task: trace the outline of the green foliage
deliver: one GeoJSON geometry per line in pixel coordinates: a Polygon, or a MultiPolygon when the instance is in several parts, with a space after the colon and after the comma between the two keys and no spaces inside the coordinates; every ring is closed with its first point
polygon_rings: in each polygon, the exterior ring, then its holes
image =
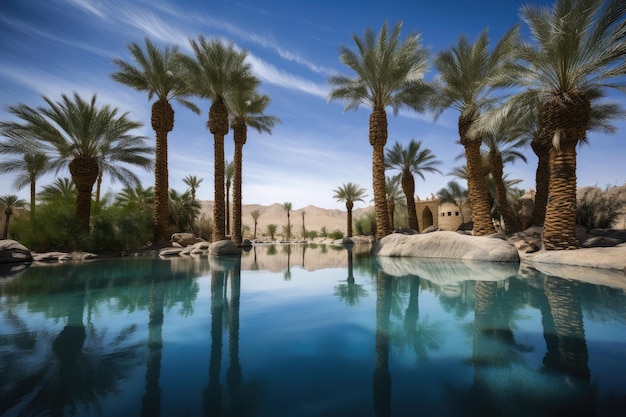
{"type": "Polygon", "coordinates": [[[195,221],[195,234],[199,237],[208,241],[210,241],[212,237],[213,223],[211,218],[208,218],[203,214],[200,218],[195,221]]]}
{"type": "Polygon", "coordinates": [[[323,226],[320,231],[320,236],[322,237],[326,237],[328,236],[328,232],[326,227],[324,226],[323,226]]]}
{"type": "Polygon", "coordinates": [[[275,234],[277,229],[277,225],[273,224],[268,224],[267,227],[267,232],[270,236],[271,240],[274,240],[275,238],[275,234]]]}
{"type": "Polygon", "coordinates": [[[308,230],[310,231],[306,231],[305,236],[305,238],[311,240],[316,238],[317,236],[318,238],[318,232],[313,230],[308,230]]]}
{"type": "Polygon", "coordinates": [[[344,237],[344,233],[338,230],[331,231],[328,235],[330,238],[336,240],[341,239],[344,237]]]}
{"type": "Polygon", "coordinates": [[[376,231],[376,220],[375,213],[372,211],[354,220],[354,228],[357,235],[375,235],[376,231]]]}
{"type": "Polygon", "coordinates": [[[596,228],[611,228],[619,217],[625,213],[626,203],[626,186],[614,187],[603,190],[598,187],[583,187],[578,190],[577,203],[577,223],[585,227],[587,231],[596,228]]]}

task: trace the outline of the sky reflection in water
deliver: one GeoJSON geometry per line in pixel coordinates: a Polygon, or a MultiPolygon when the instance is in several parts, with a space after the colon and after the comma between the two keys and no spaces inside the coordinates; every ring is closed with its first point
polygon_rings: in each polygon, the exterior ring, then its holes
{"type": "Polygon", "coordinates": [[[366,247],[340,248],[323,245],[275,245],[255,247],[238,258],[115,259],[87,264],[35,265],[18,275],[0,278],[0,416],[78,415],[131,416],[405,416],[422,415],[467,416],[473,415],[548,416],[566,412],[572,415],[623,415],[626,409],[626,292],[622,289],[571,281],[526,270],[521,277],[517,265],[368,257],[366,247]]]}

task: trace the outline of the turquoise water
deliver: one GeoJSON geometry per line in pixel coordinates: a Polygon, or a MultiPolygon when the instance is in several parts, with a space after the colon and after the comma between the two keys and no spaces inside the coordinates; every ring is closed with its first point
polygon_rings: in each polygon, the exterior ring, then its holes
{"type": "Polygon", "coordinates": [[[112,259],[80,264],[34,265],[19,274],[0,278],[0,416],[9,416],[473,416],[617,416],[626,414],[626,290],[618,287],[592,285],[526,270],[521,277],[517,265],[379,258],[368,257],[366,248],[339,248],[322,245],[261,245],[237,258],[112,259]]]}

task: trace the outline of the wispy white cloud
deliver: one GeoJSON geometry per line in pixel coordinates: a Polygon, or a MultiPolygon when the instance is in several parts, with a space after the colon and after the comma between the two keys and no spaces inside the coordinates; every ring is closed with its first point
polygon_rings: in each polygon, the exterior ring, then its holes
{"type": "Polygon", "coordinates": [[[113,53],[104,49],[76,40],[72,40],[53,34],[46,30],[42,30],[20,19],[15,18],[11,18],[4,16],[0,16],[0,22],[14,30],[18,31],[26,35],[51,41],[60,44],[83,50],[93,54],[108,58],[114,55],[113,53]]]}
{"type": "Polygon", "coordinates": [[[102,19],[106,18],[106,14],[103,9],[104,9],[102,5],[98,3],[88,0],[66,0],[66,2],[86,12],[94,15],[102,19]]]}
{"type": "Polygon", "coordinates": [[[188,34],[173,25],[167,23],[153,12],[149,10],[126,5],[118,8],[118,19],[123,23],[127,24],[143,33],[144,35],[164,42],[178,45],[182,47],[188,48],[188,34]]]}
{"type": "Polygon", "coordinates": [[[327,87],[315,83],[279,69],[273,65],[251,54],[248,54],[248,60],[252,66],[254,72],[264,81],[288,89],[295,90],[323,98],[327,98],[329,91],[327,87]]]}

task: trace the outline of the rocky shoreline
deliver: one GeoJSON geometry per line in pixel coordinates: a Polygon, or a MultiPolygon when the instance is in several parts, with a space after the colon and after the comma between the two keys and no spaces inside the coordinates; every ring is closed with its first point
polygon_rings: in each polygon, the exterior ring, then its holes
{"type": "MultiPolygon", "coordinates": [[[[313,243],[335,245],[372,244],[372,254],[382,259],[389,257],[395,258],[446,259],[465,261],[482,261],[519,264],[519,274],[523,276],[525,270],[533,269],[549,275],[556,275],[565,278],[597,283],[612,283],[626,289],[626,230],[598,230],[587,233],[579,231],[581,250],[548,251],[541,249],[541,229],[533,227],[523,232],[507,237],[498,234],[486,237],[476,237],[456,232],[437,231],[425,234],[403,233],[394,233],[374,243],[371,237],[359,236],[349,239],[336,240],[319,238],[309,242],[288,242],[293,243],[313,243]]],[[[85,252],[57,252],[33,253],[18,242],[3,239],[0,243],[0,275],[12,275],[24,269],[31,263],[49,263],[73,261],[85,261],[116,256],[110,254],[104,255],[85,252]]],[[[163,247],[148,247],[122,253],[117,256],[158,256],[162,258],[181,256],[218,256],[238,253],[242,250],[229,240],[213,243],[190,239],[189,235],[178,234],[170,245],[163,247]]],[[[250,245],[269,244],[279,242],[246,242],[250,245]]]]}

